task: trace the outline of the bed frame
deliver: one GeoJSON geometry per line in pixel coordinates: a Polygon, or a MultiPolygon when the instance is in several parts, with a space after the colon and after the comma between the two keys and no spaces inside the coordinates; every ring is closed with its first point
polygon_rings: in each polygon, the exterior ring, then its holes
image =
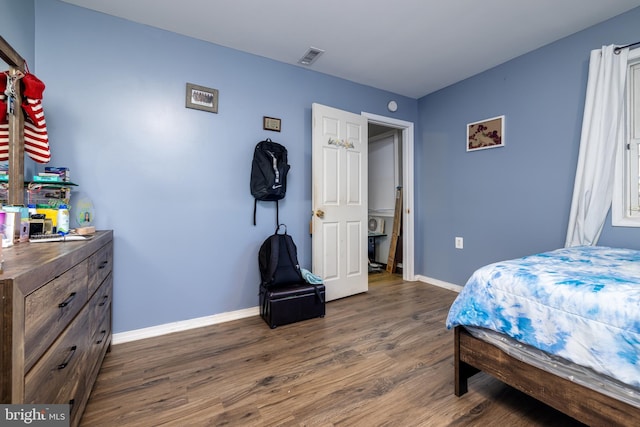
{"type": "Polygon", "coordinates": [[[456,326],[454,332],[455,352],[454,356],[455,372],[455,395],[459,397],[468,392],[467,380],[476,373],[483,371],[495,377],[501,381],[586,424],[596,426],[631,425],[640,421],[640,408],[636,407],[560,377],[516,359],[494,346],[473,336],[463,327],[456,326]]]}

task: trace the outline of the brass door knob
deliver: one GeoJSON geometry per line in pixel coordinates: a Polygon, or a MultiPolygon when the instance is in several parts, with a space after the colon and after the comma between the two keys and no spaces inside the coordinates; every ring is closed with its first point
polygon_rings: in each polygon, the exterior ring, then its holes
{"type": "Polygon", "coordinates": [[[319,209],[316,209],[314,213],[318,218],[323,219],[325,214],[323,210],[319,209]]]}

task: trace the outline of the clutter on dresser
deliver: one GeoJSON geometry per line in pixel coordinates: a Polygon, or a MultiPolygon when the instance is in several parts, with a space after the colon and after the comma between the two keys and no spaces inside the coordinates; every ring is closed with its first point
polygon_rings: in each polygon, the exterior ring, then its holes
{"type": "Polygon", "coordinates": [[[78,241],[86,241],[91,239],[94,235],[82,235],[74,233],[69,234],[43,234],[31,236],[28,242],[37,243],[57,242],[78,241]]]}
{"type": "Polygon", "coordinates": [[[13,245],[14,242],[23,241],[28,240],[28,231],[29,227],[28,212],[27,208],[16,206],[3,206],[0,212],[0,233],[2,236],[2,246],[6,248],[13,245]]]}
{"type": "Polygon", "coordinates": [[[68,234],[70,230],[71,207],[71,189],[78,185],[70,181],[70,170],[66,167],[60,167],[46,166],[44,172],[36,173],[31,181],[27,183],[27,203],[29,223],[29,240],[31,241],[34,236],[54,234],[68,234]]]}
{"type": "Polygon", "coordinates": [[[45,171],[33,176],[32,181],[27,183],[27,204],[32,204],[39,208],[49,208],[56,209],[63,204],[70,205],[71,189],[78,185],[70,181],[68,168],[60,168],[46,167],[45,171]]]}
{"type": "Polygon", "coordinates": [[[6,205],[7,200],[6,196],[9,177],[6,164],[0,164],[0,202],[2,206],[0,212],[0,234],[3,248],[21,242],[85,241],[97,231],[92,225],[93,213],[92,206],[86,197],[82,197],[82,204],[75,204],[82,207],[76,216],[72,216],[71,199],[71,189],[78,185],[70,181],[70,171],[68,167],[58,167],[48,166],[44,168],[44,172],[39,172],[32,176],[32,180],[26,182],[25,205],[6,205]],[[70,223],[73,217],[74,224],[70,223]],[[71,227],[77,224],[76,228],[71,227]]]}

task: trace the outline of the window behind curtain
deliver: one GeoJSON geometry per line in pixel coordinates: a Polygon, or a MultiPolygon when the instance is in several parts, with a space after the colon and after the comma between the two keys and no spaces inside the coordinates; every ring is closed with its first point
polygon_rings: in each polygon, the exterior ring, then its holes
{"type": "Polygon", "coordinates": [[[613,197],[612,214],[612,221],[614,226],[640,227],[640,49],[635,49],[629,53],[627,80],[626,105],[627,136],[625,145],[619,148],[617,156],[616,169],[616,180],[613,197]]]}

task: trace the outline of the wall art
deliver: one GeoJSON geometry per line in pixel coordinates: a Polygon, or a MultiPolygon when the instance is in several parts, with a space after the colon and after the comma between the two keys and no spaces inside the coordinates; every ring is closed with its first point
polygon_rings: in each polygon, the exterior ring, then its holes
{"type": "Polygon", "coordinates": [[[202,86],[197,85],[190,83],[186,83],[186,108],[190,108],[214,113],[218,113],[218,90],[202,86]]]}
{"type": "Polygon", "coordinates": [[[467,151],[473,151],[504,146],[504,137],[505,115],[495,117],[472,123],[467,125],[467,151]]]}

